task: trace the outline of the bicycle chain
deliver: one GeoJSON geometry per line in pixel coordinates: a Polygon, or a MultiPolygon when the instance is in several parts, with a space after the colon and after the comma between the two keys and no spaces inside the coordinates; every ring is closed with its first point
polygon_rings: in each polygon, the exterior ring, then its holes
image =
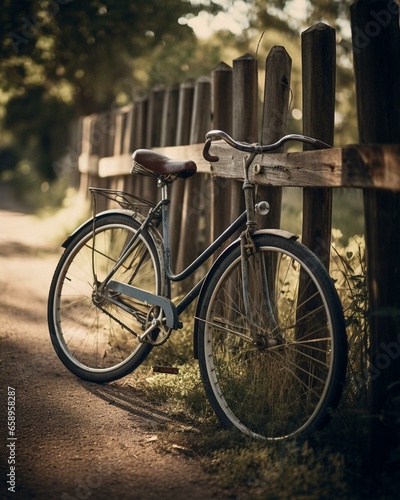
{"type": "MultiPolygon", "coordinates": [[[[96,305],[96,307],[106,314],[108,316],[119,324],[122,328],[126,330],[130,333],[136,336],[136,338],[139,338],[139,334],[138,334],[133,330],[126,325],[120,320],[113,315],[107,310],[100,305],[96,305]]],[[[155,347],[161,346],[166,343],[170,336],[172,332],[172,328],[171,330],[169,327],[168,332],[162,340],[158,342],[156,341],[152,341],[147,335],[147,339],[142,341],[144,343],[148,343],[152,345],[155,347]]]]}

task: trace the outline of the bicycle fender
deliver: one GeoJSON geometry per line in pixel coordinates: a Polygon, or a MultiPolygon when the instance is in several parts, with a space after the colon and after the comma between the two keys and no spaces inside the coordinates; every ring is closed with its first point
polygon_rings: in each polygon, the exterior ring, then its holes
{"type": "MultiPolygon", "coordinates": [[[[238,246],[240,246],[240,237],[234,241],[220,254],[211,267],[203,284],[197,302],[195,315],[194,322],[194,336],[193,340],[194,358],[198,360],[198,340],[197,335],[199,318],[200,306],[204,293],[206,289],[211,275],[212,277],[212,271],[217,268],[230,252],[238,246]]],[[[278,236],[282,237],[286,239],[298,239],[298,236],[288,231],[283,230],[279,229],[262,229],[254,232],[253,236],[264,234],[269,234],[278,236]]]]}
{"type": "MultiPolygon", "coordinates": [[[[96,214],[95,218],[99,219],[110,214],[122,214],[127,216],[131,218],[135,218],[141,224],[146,218],[142,215],[134,211],[126,209],[109,209],[96,214]]],[[[152,237],[156,246],[158,250],[163,247],[163,239],[161,235],[157,229],[152,225],[148,225],[147,230],[148,234],[152,237]]],[[[66,239],[61,245],[64,249],[68,246],[70,242],[79,231],[88,226],[93,224],[93,217],[91,217],[74,230],[66,239]]],[[[163,255],[159,256],[164,260],[163,259],[163,255]]]]}
{"type": "Polygon", "coordinates": [[[280,236],[286,239],[294,239],[296,240],[300,237],[296,235],[287,231],[280,229],[262,229],[254,232],[253,235],[264,234],[268,234],[280,236]]]}
{"type": "MultiPolygon", "coordinates": [[[[93,216],[84,222],[73,231],[65,240],[61,245],[65,249],[78,232],[90,225],[93,224],[93,216]]],[[[97,214],[96,214],[95,218],[101,218],[106,215],[113,214],[124,214],[131,217],[136,213],[134,211],[121,209],[108,209],[110,210],[103,211],[97,214]]],[[[143,217],[139,214],[136,214],[137,218],[141,222],[143,217]]]]}

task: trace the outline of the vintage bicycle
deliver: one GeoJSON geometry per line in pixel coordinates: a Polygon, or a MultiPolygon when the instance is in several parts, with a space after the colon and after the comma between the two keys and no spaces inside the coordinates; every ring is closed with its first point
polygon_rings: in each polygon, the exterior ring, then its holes
{"type": "Polygon", "coordinates": [[[268,440],[280,440],[322,428],[339,402],[345,379],[347,356],[345,325],[341,304],[333,282],[320,260],[292,234],[283,230],[257,229],[255,213],[267,214],[269,207],[266,201],[255,202],[254,187],[249,180],[249,169],[257,155],[278,148],[288,141],[294,140],[326,148],[324,143],[303,135],[291,134],[270,145],[250,144],[236,141],[223,131],[215,130],[207,133],[203,155],[209,162],[219,160],[209,152],[212,141],[222,140],[243,153],[245,211],[205,250],[182,272],[176,274],[172,271],[169,232],[169,186],[178,179],[186,179],[196,173],[194,161],[177,161],[149,150],[137,150],[133,155],[132,174],[154,177],[161,191],[160,202],[152,203],[131,193],[91,187],[94,215],[65,240],[64,252],[55,271],[49,294],[48,321],[52,343],[59,358],[70,371],[82,379],[102,383],[124,377],[140,365],[155,347],[167,341],[171,333],[182,328],[181,315],[197,298],[194,319],[194,354],[198,361],[206,395],[222,424],[228,428],[235,427],[247,435],[268,440]],[[215,259],[205,276],[178,302],[171,297],[171,283],[187,279],[241,228],[240,235],[215,259]],[[121,208],[96,213],[96,198],[103,195],[117,202],[121,208]]]}

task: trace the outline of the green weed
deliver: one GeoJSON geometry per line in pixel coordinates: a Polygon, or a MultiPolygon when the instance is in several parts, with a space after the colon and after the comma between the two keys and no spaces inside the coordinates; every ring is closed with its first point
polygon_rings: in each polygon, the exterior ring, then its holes
{"type": "Polygon", "coordinates": [[[348,368],[346,389],[344,396],[347,406],[360,411],[366,410],[368,405],[368,385],[369,381],[368,362],[369,336],[367,274],[365,252],[365,241],[363,236],[356,235],[349,239],[346,247],[340,244],[342,236],[341,231],[333,230],[330,273],[335,281],[335,285],[339,294],[344,312],[348,342],[348,368]]]}

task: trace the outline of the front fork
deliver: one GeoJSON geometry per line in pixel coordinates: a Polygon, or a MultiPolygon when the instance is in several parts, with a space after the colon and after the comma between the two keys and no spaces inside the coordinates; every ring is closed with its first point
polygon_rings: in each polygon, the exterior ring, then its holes
{"type": "Polygon", "coordinates": [[[243,187],[245,198],[247,217],[246,229],[240,235],[241,247],[241,259],[242,291],[245,313],[253,340],[262,347],[270,347],[277,344],[275,338],[279,335],[275,309],[271,295],[273,289],[269,287],[267,272],[267,264],[263,255],[259,250],[253,236],[257,228],[255,217],[256,211],[263,215],[267,214],[269,210],[268,202],[261,202],[255,205],[254,196],[254,186],[249,182],[248,171],[255,155],[253,154],[244,158],[244,179],[243,187]],[[253,296],[253,303],[250,301],[253,296]]]}
{"type": "Polygon", "coordinates": [[[273,290],[269,285],[267,273],[267,265],[262,251],[260,252],[252,236],[245,230],[241,235],[241,258],[242,290],[244,309],[251,335],[250,335],[256,343],[263,347],[271,347],[277,344],[277,339],[279,336],[279,332],[273,298],[273,290]]]}

